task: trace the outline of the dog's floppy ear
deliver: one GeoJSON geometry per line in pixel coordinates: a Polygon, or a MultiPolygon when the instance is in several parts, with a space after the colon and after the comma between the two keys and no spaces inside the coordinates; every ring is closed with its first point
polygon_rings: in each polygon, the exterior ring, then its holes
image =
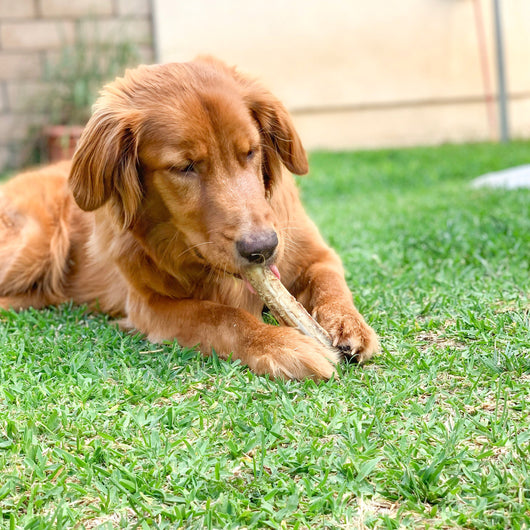
{"type": "Polygon", "coordinates": [[[281,102],[269,92],[253,83],[246,97],[248,106],[259,126],[264,146],[264,172],[268,171],[274,173],[277,158],[293,173],[300,175],[306,174],[309,168],[307,156],[289,113],[281,102]]]}
{"type": "Polygon", "coordinates": [[[69,180],[70,187],[76,202],[81,209],[88,211],[95,210],[110,201],[114,211],[124,227],[130,226],[141,200],[142,190],[137,167],[137,136],[134,130],[134,111],[125,109],[121,110],[112,107],[103,96],[97,103],[93,114],[84,130],[74,155],[69,180]]]}

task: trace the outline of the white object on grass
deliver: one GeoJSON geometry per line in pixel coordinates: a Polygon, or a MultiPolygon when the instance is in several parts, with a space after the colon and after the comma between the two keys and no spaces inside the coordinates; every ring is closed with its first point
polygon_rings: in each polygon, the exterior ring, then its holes
{"type": "Polygon", "coordinates": [[[476,188],[486,187],[493,188],[513,189],[522,188],[530,188],[530,164],[527,164],[495,172],[485,174],[476,178],[471,183],[471,187],[476,188]]]}

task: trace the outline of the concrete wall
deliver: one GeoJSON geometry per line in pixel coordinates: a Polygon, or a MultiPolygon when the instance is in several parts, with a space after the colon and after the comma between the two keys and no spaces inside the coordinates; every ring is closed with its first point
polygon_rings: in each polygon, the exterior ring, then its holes
{"type": "Polygon", "coordinates": [[[46,88],[42,80],[46,62],[64,46],[72,43],[80,32],[86,35],[86,25],[97,26],[97,39],[113,42],[123,40],[138,44],[144,63],[153,61],[151,7],[151,0],[0,0],[0,170],[10,167],[19,167],[28,163],[38,143],[40,126],[46,121],[46,116],[34,110],[39,106],[33,103],[46,88]]]}
{"type": "MultiPolygon", "coordinates": [[[[491,139],[496,133],[496,108],[489,111],[485,102],[496,87],[491,0],[394,0],[367,2],[363,0],[232,0],[228,1],[196,0],[191,1],[153,0],[159,62],[187,60],[199,53],[214,54],[262,79],[286,104],[293,114],[303,140],[308,147],[347,148],[408,145],[491,139]],[[489,75],[490,94],[484,81],[476,19],[482,13],[485,44],[483,50],[489,75]]],[[[507,0],[502,2],[512,134],[519,137],[530,137],[530,0],[507,0]]]]}

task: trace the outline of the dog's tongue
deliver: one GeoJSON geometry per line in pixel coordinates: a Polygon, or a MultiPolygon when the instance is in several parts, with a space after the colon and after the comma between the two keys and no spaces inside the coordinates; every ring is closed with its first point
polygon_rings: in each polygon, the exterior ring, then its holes
{"type": "Polygon", "coordinates": [[[244,283],[248,290],[254,295],[258,294],[257,293],[248,280],[244,279],[244,283]]]}
{"type": "MultiPolygon", "coordinates": [[[[281,276],[279,271],[276,265],[272,265],[269,267],[272,273],[280,280],[281,276]]],[[[249,280],[244,279],[244,282],[248,290],[253,294],[257,294],[255,290],[252,286],[248,281],[249,280]]]]}
{"type": "Polygon", "coordinates": [[[276,265],[272,265],[271,264],[270,269],[273,273],[278,279],[279,280],[281,280],[281,276],[279,271],[276,265]]]}

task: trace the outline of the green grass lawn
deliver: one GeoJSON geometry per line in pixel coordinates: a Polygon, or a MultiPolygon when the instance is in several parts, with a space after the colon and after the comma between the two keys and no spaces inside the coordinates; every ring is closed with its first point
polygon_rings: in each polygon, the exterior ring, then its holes
{"type": "Polygon", "coordinates": [[[159,346],[117,331],[105,317],[88,315],[77,307],[0,314],[0,527],[13,528],[381,528],[528,528],[530,524],[530,191],[469,190],[468,181],[481,173],[530,161],[530,142],[517,142],[507,145],[470,145],[336,154],[316,153],[311,156],[311,176],[300,180],[304,201],[326,238],[341,254],[358,307],[380,334],[384,351],[365,367],[343,366],[339,379],[318,385],[312,382],[279,382],[255,376],[242,366],[200,356],[175,345],[159,346]]]}

